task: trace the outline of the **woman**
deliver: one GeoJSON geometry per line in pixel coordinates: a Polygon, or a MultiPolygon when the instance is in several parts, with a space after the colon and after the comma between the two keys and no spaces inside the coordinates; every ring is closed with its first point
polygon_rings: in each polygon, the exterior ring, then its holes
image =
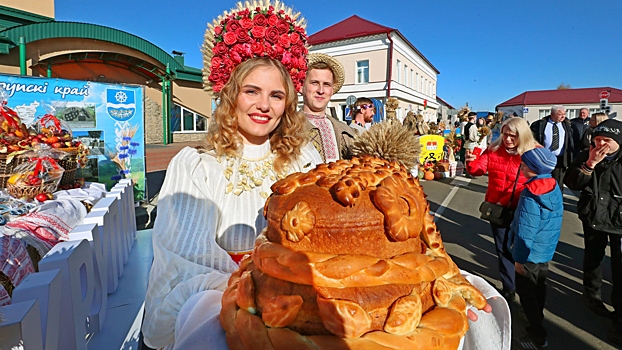
{"type": "MultiPolygon", "coordinates": [[[[510,206],[513,211],[516,207],[524,184],[527,180],[520,171],[521,155],[526,151],[538,146],[525,120],[521,118],[509,118],[502,124],[500,137],[496,140],[478,157],[467,149],[465,157],[467,172],[474,176],[480,176],[488,172],[488,186],[485,197],[485,201],[504,206],[510,206]],[[516,189],[513,190],[516,182],[516,189]]],[[[511,252],[509,252],[507,244],[509,227],[501,227],[491,223],[492,232],[499,261],[499,269],[502,285],[501,294],[509,301],[513,300],[515,295],[515,282],[514,263],[511,252]]]]}
{"type": "MultiPolygon", "coordinates": [[[[154,260],[149,278],[142,332],[147,345],[154,348],[171,348],[184,339],[183,323],[186,315],[206,304],[211,310],[201,309],[203,326],[219,329],[218,317],[221,296],[231,273],[237,269],[236,262],[253,249],[255,239],[267,224],[262,212],[271,184],[290,173],[312,169],[322,160],[312,144],[307,144],[303,128],[306,116],[296,111],[297,95],[295,86],[301,86],[303,77],[292,64],[306,68],[299,59],[306,60],[306,51],[293,53],[286,57],[244,57],[226,71],[227,63],[216,67],[215,63],[228,60],[221,58],[236,50],[235,40],[228,40],[232,47],[227,50],[214,49],[212,58],[206,70],[221,71],[217,74],[209,74],[210,87],[219,95],[219,103],[211,118],[205,146],[198,150],[186,148],[173,158],[167,170],[167,175],[159,195],[158,214],[153,231],[154,260]]],[[[267,16],[274,14],[297,30],[290,16],[266,8],[267,16]]],[[[219,20],[215,32],[226,35],[228,19],[219,20]]],[[[249,17],[256,11],[250,10],[229,18],[249,17]]],[[[261,42],[268,51],[270,42],[261,42]]],[[[202,339],[209,342],[210,335],[202,339]]],[[[225,333],[220,329],[216,335],[225,333]]]]}
{"type": "Polygon", "coordinates": [[[592,139],[593,129],[599,124],[604,121],[608,119],[607,114],[600,112],[592,114],[590,118],[589,127],[586,131],[583,137],[581,146],[580,144],[578,147],[582,147],[581,150],[589,150],[592,139]]]}

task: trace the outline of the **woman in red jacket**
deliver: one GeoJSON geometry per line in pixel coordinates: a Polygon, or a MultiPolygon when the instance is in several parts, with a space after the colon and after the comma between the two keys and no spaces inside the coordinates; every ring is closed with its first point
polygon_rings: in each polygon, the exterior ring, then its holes
{"type": "MultiPolygon", "coordinates": [[[[479,157],[468,150],[465,157],[467,172],[473,176],[481,176],[488,172],[488,186],[485,197],[485,201],[504,206],[510,205],[513,211],[516,207],[524,184],[527,180],[519,170],[521,162],[521,154],[538,146],[533,136],[526,121],[517,117],[508,119],[502,124],[500,137],[493,142],[479,157]],[[516,189],[512,195],[515,181],[517,182],[516,189]]],[[[509,252],[507,243],[509,227],[501,227],[491,223],[492,230],[499,262],[499,270],[503,288],[501,293],[509,302],[515,298],[515,276],[514,263],[511,252],[509,252]]]]}

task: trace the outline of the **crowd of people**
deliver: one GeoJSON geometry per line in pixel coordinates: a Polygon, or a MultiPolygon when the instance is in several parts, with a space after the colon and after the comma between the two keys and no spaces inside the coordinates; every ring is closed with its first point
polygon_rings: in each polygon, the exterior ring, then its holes
{"type": "Polygon", "coordinates": [[[563,210],[561,194],[564,186],[579,193],[578,215],[583,224],[584,241],[583,282],[583,298],[588,308],[597,315],[613,319],[609,334],[612,343],[622,345],[622,153],[619,148],[622,143],[622,122],[609,118],[605,113],[595,113],[589,117],[589,110],[583,109],[578,117],[568,122],[564,106],[552,106],[551,114],[528,125],[524,119],[515,117],[507,119],[501,125],[500,138],[490,144],[480,156],[473,154],[476,132],[471,132],[472,115],[465,125],[465,162],[468,176],[489,175],[485,201],[497,204],[515,211],[513,222],[500,226],[491,222],[491,228],[499,262],[498,267],[502,286],[501,295],[512,301],[518,292],[522,308],[521,312],[528,322],[527,332],[529,337],[520,341],[524,348],[547,346],[546,331],[542,326],[548,264],[552,258],[560,235],[563,210]],[[602,301],[601,287],[603,276],[602,269],[607,243],[611,248],[611,267],[613,289],[610,297],[614,310],[610,311],[602,301]]]}
{"type": "MultiPolygon", "coordinates": [[[[197,149],[185,148],[171,161],[159,196],[158,213],[153,232],[154,259],[149,278],[142,331],[146,345],[159,349],[199,349],[210,343],[216,349],[226,349],[225,334],[219,324],[220,300],[230,275],[242,257],[252,251],[255,239],[267,224],[261,210],[273,183],[293,172],[306,172],[319,164],[349,158],[351,146],[357,134],[366,132],[376,112],[372,99],[358,98],[353,106],[351,126],[328,115],[327,107],[331,97],[343,87],[345,72],[339,61],[324,53],[307,54],[305,33],[299,15],[259,8],[238,10],[236,20],[247,18],[249,34],[253,38],[254,15],[276,16],[291,39],[303,44],[276,51],[275,44],[258,35],[256,40],[266,51],[241,51],[225,37],[231,16],[220,17],[208,30],[204,49],[206,84],[219,99],[203,146],[197,149]],[[297,111],[298,92],[303,96],[303,110],[297,111]],[[228,57],[234,51],[239,59],[228,57]]],[[[569,189],[580,191],[579,214],[585,234],[584,297],[592,311],[612,319],[611,338],[617,344],[622,343],[622,258],[620,239],[622,230],[622,122],[605,118],[597,124],[602,115],[581,112],[579,120],[566,121],[564,106],[553,106],[551,115],[530,125],[522,118],[508,118],[503,122],[470,114],[461,126],[465,140],[463,157],[469,176],[489,175],[485,201],[515,210],[514,220],[504,225],[490,224],[498,257],[502,296],[511,301],[518,294],[529,325],[523,346],[546,347],[546,331],[542,326],[547,270],[559,238],[563,211],[561,193],[564,182],[569,189]],[[611,246],[613,279],[612,312],[601,302],[602,264],[608,241],[611,246]],[[479,130],[485,126],[497,130],[497,137],[483,138],[479,130]],[[480,155],[474,152],[476,148],[485,149],[480,155]]]]}

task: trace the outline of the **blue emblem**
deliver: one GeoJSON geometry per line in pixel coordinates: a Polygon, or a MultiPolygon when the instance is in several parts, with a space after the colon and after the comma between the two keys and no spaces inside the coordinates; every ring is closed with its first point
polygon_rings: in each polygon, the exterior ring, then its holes
{"type": "Polygon", "coordinates": [[[106,94],[107,98],[106,105],[109,115],[114,119],[118,121],[124,121],[133,117],[136,111],[135,91],[129,90],[107,89],[106,94]]]}

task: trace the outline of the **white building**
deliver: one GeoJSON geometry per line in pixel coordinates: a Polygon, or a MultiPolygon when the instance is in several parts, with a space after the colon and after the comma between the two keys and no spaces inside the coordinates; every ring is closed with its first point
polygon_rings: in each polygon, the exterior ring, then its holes
{"type": "Polygon", "coordinates": [[[329,105],[339,120],[344,120],[346,105],[346,98],[351,95],[379,100],[384,104],[389,96],[399,99],[399,107],[396,114],[399,119],[403,119],[409,110],[418,111],[429,121],[436,121],[439,105],[436,96],[438,70],[397,29],[389,28],[353,15],[346,19],[309,36],[310,53],[319,52],[331,55],[341,62],[345,69],[345,82],[341,90],[333,96],[329,105]]]}

